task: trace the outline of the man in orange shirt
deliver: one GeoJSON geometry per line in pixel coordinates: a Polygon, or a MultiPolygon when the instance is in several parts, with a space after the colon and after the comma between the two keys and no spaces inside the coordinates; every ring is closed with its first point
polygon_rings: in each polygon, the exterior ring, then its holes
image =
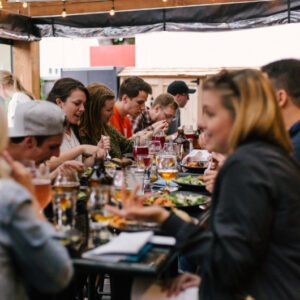
{"type": "Polygon", "coordinates": [[[135,118],[138,115],[145,110],[145,103],[148,97],[148,94],[152,94],[152,89],[150,85],[142,79],[138,77],[129,77],[121,84],[119,92],[119,100],[115,104],[114,109],[114,113],[110,120],[110,124],[120,133],[127,138],[130,138],[132,135],[132,126],[129,117],[135,118]]]}

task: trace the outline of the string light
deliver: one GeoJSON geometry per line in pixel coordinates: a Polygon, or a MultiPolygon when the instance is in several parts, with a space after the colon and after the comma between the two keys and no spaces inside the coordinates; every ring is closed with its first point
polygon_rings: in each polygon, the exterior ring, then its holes
{"type": "Polygon", "coordinates": [[[22,6],[24,7],[22,8],[27,8],[28,5],[26,1],[24,2],[23,2],[22,6]]]}
{"type": "Polygon", "coordinates": [[[115,14],[114,0],[112,0],[112,7],[109,13],[111,15],[109,16],[114,16],[115,14]]]}
{"type": "Polygon", "coordinates": [[[63,6],[62,13],[61,14],[62,18],[66,18],[67,14],[65,6],[65,0],[61,1],[63,2],[63,6]]]}

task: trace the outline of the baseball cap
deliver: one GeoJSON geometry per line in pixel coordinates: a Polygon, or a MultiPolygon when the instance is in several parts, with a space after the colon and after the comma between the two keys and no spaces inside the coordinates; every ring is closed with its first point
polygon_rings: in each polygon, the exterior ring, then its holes
{"type": "Polygon", "coordinates": [[[174,97],[177,94],[192,94],[196,92],[196,90],[194,89],[190,89],[184,81],[173,81],[168,87],[167,92],[173,95],[174,97]]]}
{"type": "Polygon", "coordinates": [[[61,134],[63,133],[65,116],[61,108],[54,104],[50,102],[42,100],[33,100],[17,105],[15,113],[14,122],[14,126],[9,128],[9,137],[41,136],[51,136],[61,134]]]}

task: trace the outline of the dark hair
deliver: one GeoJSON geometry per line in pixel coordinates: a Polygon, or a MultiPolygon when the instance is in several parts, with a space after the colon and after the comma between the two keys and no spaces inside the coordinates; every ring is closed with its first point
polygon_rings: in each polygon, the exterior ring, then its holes
{"type": "Polygon", "coordinates": [[[101,123],[99,119],[101,110],[104,107],[107,100],[113,100],[115,97],[114,93],[106,86],[102,84],[98,83],[93,83],[87,86],[90,97],[90,99],[86,106],[85,112],[82,116],[80,127],[80,136],[85,138],[89,140],[92,144],[96,145],[101,137],[101,134],[104,134],[107,125],[101,123]]]}
{"type": "MultiPolygon", "coordinates": [[[[44,142],[46,140],[52,136],[33,136],[36,140],[37,141],[37,145],[38,147],[41,146],[44,142]]],[[[19,144],[26,138],[24,137],[11,137],[10,139],[10,143],[15,144],[19,144]]]]}
{"type": "Polygon", "coordinates": [[[123,96],[126,95],[130,98],[132,98],[137,97],[140,91],[144,91],[148,94],[152,94],[152,89],[150,85],[141,78],[139,77],[133,76],[124,80],[120,87],[119,92],[119,99],[122,99],[123,96]]]}
{"type": "Polygon", "coordinates": [[[159,106],[166,108],[164,107],[172,106],[172,109],[173,107],[175,111],[176,109],[177,111],[178,105],[174,99],[174,98],[171,94],[167,93],[162,93],[164,94],[161,94],[157,97],[155,99],[152,105],[152,107],[156,106],[157,105],[161,105],[159,106]]]}
{"type": "Polygon", "coordinates": [[[61,78],[54,83],[54,85],[48,95],[46,100],[51,102],[57,105],[56,100],[57,98],[61,99],[61,101],[65,102],[66,100],[71,94],[74,90],[78,89],[85,93],[88,103],[89,95],[89,94],[85,86],[79,81],[75,79],[71,78],[61,78]]]}
{"type": "Polygon", "coordinates": [[[266,73],[271,81],[272,81],[273,85],[276,90],[282,89],[286,91],[291,98],[294,104],[300,107],[300,60],[292,59],[285,59],[270,63],[262,67],[262,71],[266,73]]]}

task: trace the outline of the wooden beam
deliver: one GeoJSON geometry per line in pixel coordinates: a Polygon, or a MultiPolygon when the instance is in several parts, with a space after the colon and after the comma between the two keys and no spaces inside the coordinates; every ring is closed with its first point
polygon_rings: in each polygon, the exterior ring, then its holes
{"type": "Polygon", "coordinates": [[[35,42],[13,41],[13,72],[19,79],[23,85],[25,89],[32,93],[35,99],[40,99],[40,61],[39,46],[39,42],[35,42]]]}
{"type": "MultiPolygon", "coordinates": [[[[167,2],[163,2],[162,0],[153,0],[149,1],[143,0],[114,0],[115,11],[144,10],[160,8],[180,7],[202,5],[215,5],[222,4],[245,3],[251,2],[272,1],[270,0],[198,0],[167,0],[167,2]]],[[[22,3],[12,3],[16,0],[9,0],[9,2],[3,0],[2,3],[4,9],[14,12],[19,11],[20,14],[36,17],[47,16],[57,16],[61,15],[63,6],[62,1],[46,1],[36,2],[38,1],[29,2],[27,8],[23,8],[22,3]]],[[[108,12],[112,9],[112,1],[108,0],[108,1],[95,0],[91,1],[81,0],[76,1],[65,1],[65,6],[68,15],[77,14],[84,14],[108,12]]]]}

